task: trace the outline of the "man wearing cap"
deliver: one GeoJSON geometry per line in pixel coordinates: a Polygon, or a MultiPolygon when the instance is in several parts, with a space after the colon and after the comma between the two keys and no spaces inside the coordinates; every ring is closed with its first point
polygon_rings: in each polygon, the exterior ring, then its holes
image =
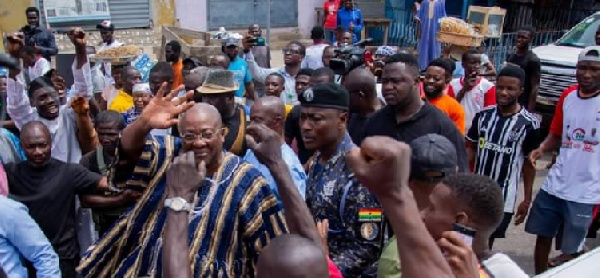
{"type": "Polygon", "coordinates": [[[323,67],[323,63],[322,59],[323,53],[324,48],[329,45],[325,42],[325,32],[323,27],[317,26],[312,29],[311,34],[311,38],[313,41],[313,45],[307,47],[306,52],[306,56],[302,63],[302,68],[309,68],[315,70],[319,68],[323,67]]]}
{"type": "Polygon", "coordinates": [[[104,20],[95,27],[99,30],[102,40],[102,41],[100,45],[99,51],[107,50],[116,47],[122,46],[124,44],[114,39],[114,35],[115,25],[109,20],[104,20]]]}
{"type": "MultiPolygon", "coordinates": [[[[410,142],[410,146],[412,150],[411,167],[411,172],[409,180],[409,187],[412,192],[418,208],[421,211],[428,207],[430,202],[429,197],[435,186],[445,178],[456,173],[458,169],[457,164],[457,154],[454,145],[446,138],[437,134],[427,134],[410,142]]],[[[378,267],[377,277],[384,278],[401,277],[400,260],[395,236],[392,236],[383,249],[378,267]]],[[[386,219],[385,232],[390,233],[391,230],[386,219]]]]}
{"type": "Polygon", "coordinates": [[[235,81],[234,73],[230,70],[210,70],[203,85],[203,86],[197,89],[203,102],[215,106],[220,113],[225,132],[223,148],[231,153],[242,156],[246,153],[247,147],[245,138],[246,126],[246,113],[244,107],[236,103],[234,99],[234,93],[239,89],[239,85],[235,81]]]}
{"type": "Polygon", "coordinates": [[[247,62],[239,56],[239,39],[230,38],[225,41],[223,49],[224,54],[228,56],[230,61],[229,65],[228,70],[234,72],[235,77],[235,81],[238,83],[239,87],[235,93],[236,101],[242,105],[246,105],[246,98],[257,101],[258,97],[255,93],[253,80],[249,70],[247,62]]]}
{"type": "Polygon", "coordinates": [[[539,147],[531,153],[529,158],[533,164],[546,153],[560,147],[560,153],[555,164],[551,169],[546,180],[542,186],[534,201],[524,231],[537,235],[535,254],[535,269],[538,274],[545,271],[548,266],[548,258],[553,238],[556,234],[561,223],[564,225],[561,250],[563,254],[558,259],[561,263],[569,260],[580,254],[580,245],[584,239],[592,219],[594,206],[600,203],[600,130],[600,99],[599,95],[600,91],[600,46],[589,46],[583,50],[578,59],[576,74],[578,86],[566,90],[561,96],[557,104],[549,135],[539,147]]]}
{"type": "Polygon", "coordinates": [[[356,147],[346,129],[346,124],[348,116],[349,98],[348,92],[342,87],[333,83],[316,84],[315,86],[306,90],[300,95],[301,107],[300,125],[302,137],[306,148],[316,150],[315,154],[308,162],[307,192],[306,197],[308,207],[316,221],[329,220],[328,244],[330,257],[345,277],[375,277],[375,268],[381,247],[381,237],[382,211],[378,202],[368,189],[359,183],[346,163],[345,154],[356,147]]]}

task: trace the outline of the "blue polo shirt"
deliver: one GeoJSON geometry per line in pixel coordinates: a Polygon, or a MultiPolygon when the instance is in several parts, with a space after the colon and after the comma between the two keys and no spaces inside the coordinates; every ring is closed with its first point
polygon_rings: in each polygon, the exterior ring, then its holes
{"type": "Polygon", "coordinates": [[[245,90],[245,84],[252,81],[252,77],[249,71],[249,69],[246,61],[240,57],[236,56],[235,60],[230,62],[230,66],[229,66],[228,70],[234,72],[235,80],[239,84],[239,88],[234,95],[237,97],[243,97],[245,90]]]}

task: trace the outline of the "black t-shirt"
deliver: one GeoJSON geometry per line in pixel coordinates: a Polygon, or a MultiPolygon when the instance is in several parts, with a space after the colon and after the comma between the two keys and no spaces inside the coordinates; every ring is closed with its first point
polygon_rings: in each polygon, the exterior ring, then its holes
{"type": "Polygon", "coordinates": [[[369,118],[368,116],[364,116],[356,113],[355,114],[351,114],[350,118],[348,121],[347,129],[351,137],[353,142],[356,144],[358,144],[364,131],[364,128],[369,118]]]}
{"type": "Polygon", "coordinates": [[[529,100],[532,90],[531,78],[539,78],[541,73],[541,64],[540,60],[537,55],[530,50],[524,55],[518,55],[515,53],[512,54],[507,58],[507,62],[517,65],[522,68],[525,72],[526,76],[524,91],[519,98],[519,103],[526,108],[528,107],[529,100]]]}
{"type": "Polygon", "coordinates": [[[41,168],[33,168],[26,162],[15,164],[9,164],[5,166],[9,184],[10,197],[26,205],[32,218],[36,221],[46,236],[50,241],[54,249],[61,259],[72,259],[77,257],[79,253],[76,230],[75,194],[92,193],[102,177],[86,169],[82,166],[77,164],[68,164],[52,158],[49,163],[41,168]]]}
{"type": "Polygon", "coordinates": [[[223,123],[225,130],[225,138],[223,148],[228,151],[236,155],[243,157],[246,153],[247,147],[245,139],[246,123],[246,114],[244,108],[240,106],[236,106],[234,115],[229,118],[223,118],[223,123]]]}
{"type": "Polygon", "coordinates": [[[387,136],[408,144],[415,139],[428,134],[438,134],[447,138],[455,145],[457,152],[459,171],[464,172],[468,171],[468,163],[464,138],[453,123],[446,114],[426,102],[421,109],[409,119],[401,123],[397,123],[395,107],[391,106],[387,106],[370,116],[365,125],[364,131],[360,139],[356,144],[360,144],[365,138],[373,136],[387,136]]]}
{"type": "Polygon", "coordinates": [[[292,109],[288,115],[285,122],[285,137],[287,138],[296,139],[298,151],[298,157],[301,163],[305,164],[312,155],[313,155],[314,151],[306,149],[303,141],[301,136],[300,125],[301,106],[296,104],[292,109]]]}

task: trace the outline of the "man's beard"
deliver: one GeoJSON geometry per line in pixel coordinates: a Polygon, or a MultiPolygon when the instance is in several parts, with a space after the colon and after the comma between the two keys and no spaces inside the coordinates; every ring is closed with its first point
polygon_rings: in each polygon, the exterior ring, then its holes
{"type": "Polygon", "coordinates": [[[428,98],[435,98],[441,96],[443,92],[443,90],[436,90],[432,92],[428,92],[424,90],[425,96],[428,98]]]}

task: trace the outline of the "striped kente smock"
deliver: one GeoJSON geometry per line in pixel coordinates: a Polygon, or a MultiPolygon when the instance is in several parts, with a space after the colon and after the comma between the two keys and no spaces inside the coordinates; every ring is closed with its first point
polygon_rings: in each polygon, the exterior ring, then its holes
{"type": "MultiPolygon", "coordinates": [[[[191,265],[193,277],[254,277],[254,267],[260,250],[273,238],[287,231],[281,207],[266,180],[261,176],[260,172],[231,153],[226,153],[223,162],[218,171],[204,181],[198,193],[194,212],[190,214],[189,236],[191,265]]],[[[181,147],[179,138],[155,136],[148,139],[145,148],[131,177],[124,186],[131,188],[145,188],[143,196],[83,258],[77,270],[85,277],[162,277],[162,238],[166,217],[166,210],[163,206],[166,186],[166,172],[175,155],[181,147]]]]}

